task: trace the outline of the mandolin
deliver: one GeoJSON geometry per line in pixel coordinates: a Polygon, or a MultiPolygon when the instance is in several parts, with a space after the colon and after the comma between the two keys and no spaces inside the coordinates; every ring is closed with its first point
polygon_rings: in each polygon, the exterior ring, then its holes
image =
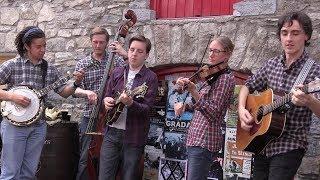
{"type": "MultiPolygon", "coordinates": [[[[111,124],[117,121],[121,113],[122,113],[125,106],[120,100],[119,98],[121,93],[118,92],[116,95],[115,100],[116,101],[114,107],[110,110],[107,112],[106,119],[106,123],[110,125],[111,124]]],[[[143,84],[137,87],[130,91],[130,90],[125,91],[128,95],[129,96],[138,98],[142,97],[143,98],[147,91],[148,87],[146,84],[146,82],[143,83],[143,84]]]]}

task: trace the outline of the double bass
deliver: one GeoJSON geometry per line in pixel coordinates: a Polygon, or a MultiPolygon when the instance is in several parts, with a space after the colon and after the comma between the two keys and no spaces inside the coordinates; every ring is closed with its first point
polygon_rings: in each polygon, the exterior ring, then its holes
{"type": "MultiPolygon", "coordinates": [[[[106,112],[101,108],[103,101],[103,96],[105,92],[106,87],[108,78],[114,63],[113,61],[115,54],[114,52],[110,52],[108,59],[108,63],[104,72],[103,79],[100,86],[99,90],[97,94],[97,104],[93,107],[86,130],[85,134],[92,136],[88,152],[87,168],[89,177],[89,180],[98,180],[98,172],[99,168],[98,167],[101,147],[103,139],[105,128],[105,116],[106,112]]],[[[128,10],[125,15],[126,20],[119,28],[115,36],[114,41],[119,41],[120,37],[125,38],[127,34],[129,29],[137,22],[137,18],[133,10],[128,10]]]]}

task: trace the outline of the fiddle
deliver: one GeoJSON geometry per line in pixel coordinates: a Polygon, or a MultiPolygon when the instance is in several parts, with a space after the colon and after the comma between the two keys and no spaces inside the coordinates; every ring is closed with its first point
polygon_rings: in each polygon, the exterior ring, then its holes
{"type": "MultiPolygon", "coordinates": [[[[203,66],[190,77],[188,79],[190,82],[197,83],[199,80],[207,82],[208,84],[212,84],[216,79],[228,69],[228,66],[227,61],[222,61],[218,63],[210,65],[207,64],[203,66]]],[[[175,103],[174,106],[175,116],[179,116],[184,112],[186,107],[185,102],[185,98],[184,101],[175,103]]],[[[190,83],[184,83],[183,86],[178,86],[177,91],[181,93],[190,86],[190,83]]],[[[204,83],[200,88],[200,90],[204,87],[204,83]]],[[[190,92],[192,93],[189,88],[188,91],[188,95],[190,92]]],[[[181,79],[182,83],[186,80],[181,79]]],[[[194,84],[191,88],[195,88],[194,84]]],[[[197,94],[197,98],[199,98],[199,94],[197,94]]]]}
{"type": "MultiPolygon", "coordinates": [[[[210,85],[214,76],[219,74],[226,69],[227,69],[228,65],[225,60],[220,62],[216,64],[206,64],[204,65],[197,71],[191,76],[188,78],[191,82],[196,83],[200,81],[207,81],[210,85]]],[[[183,90],[187,88],[188,84],[184,84],[184,86],[183,87],[179,89],[180,88],[176,89],[179,91],[183,90]]]]}

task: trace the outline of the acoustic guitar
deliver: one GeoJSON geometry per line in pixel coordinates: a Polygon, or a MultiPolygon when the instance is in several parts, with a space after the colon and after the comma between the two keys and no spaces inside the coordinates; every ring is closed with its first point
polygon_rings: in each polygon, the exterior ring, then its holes
{"type": "MultiPolygon", "coordinates": [[[[287,94],[273,102],[273,93],[272,88],[258,94],[249,94],[246,101],[246,108],[251,114],[255,120],[252,128],[248,131],[241,128],[240,119],[237,123],[236,146],[240,150],[251,152],[257,154],[261,153],[270,142],[276,138],[280,137],[285,127],[286,119],[285,111],[282,107],[287,103],[291,101],[292,93],[287,94]]],[[[320,91],[320,81],[317,80],[303,86],[302,91],[306,93],[312,93],[320,91]]]]}
{"type": "MultiPolygon", "coordinates": [[[[106,119],[106,123],[110,125],[111,124],[117,121],[121,113],[122,113],[125,106],[120,100],[119,97],[120,97],[120,93],[117,93],[117,96],[114,98],[116,102],[113,108],[107,112],[106,119]]],[[[130,90],[125,92],[129,95],[128,96],[139,98],[140,97],[144,97],[145,93],[146,94],[148,87],[146,84],[146,82],[143,83],[143,84],[137,87],[130,91],[130,90]]]]}

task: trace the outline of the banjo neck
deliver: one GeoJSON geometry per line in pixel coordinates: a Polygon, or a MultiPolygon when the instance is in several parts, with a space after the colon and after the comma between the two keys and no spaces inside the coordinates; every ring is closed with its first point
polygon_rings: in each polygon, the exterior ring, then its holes
{"type": "MultiPolygon", "coordinates": [[[[40,90],[36,90],[38,91],[36,92],[39,98],[43,97],[45,95],[51,91],[52,90],[66,83],[68,83],[66,82],[74,76],[69,72],[67,72],[67,76],[64,77],[47,86],[40,90]]],[[[89,68],[94,67],[98,67],[99,65],[97,63],[93,62],[87,65],[82,68],[83,70],[87,70],[89,68]]]]}
{"type": "Polygon", "coordinates": [[[38,90],[37,94],[39,97],[40,98],[48,93],[50,93],[48,92],[66,83],[72,76],[72,73],[70,76],[70,74],[68,75],[67,76],[60,79],[52,84],[51,84],[44,88],[40,90],[38,90]]]}

